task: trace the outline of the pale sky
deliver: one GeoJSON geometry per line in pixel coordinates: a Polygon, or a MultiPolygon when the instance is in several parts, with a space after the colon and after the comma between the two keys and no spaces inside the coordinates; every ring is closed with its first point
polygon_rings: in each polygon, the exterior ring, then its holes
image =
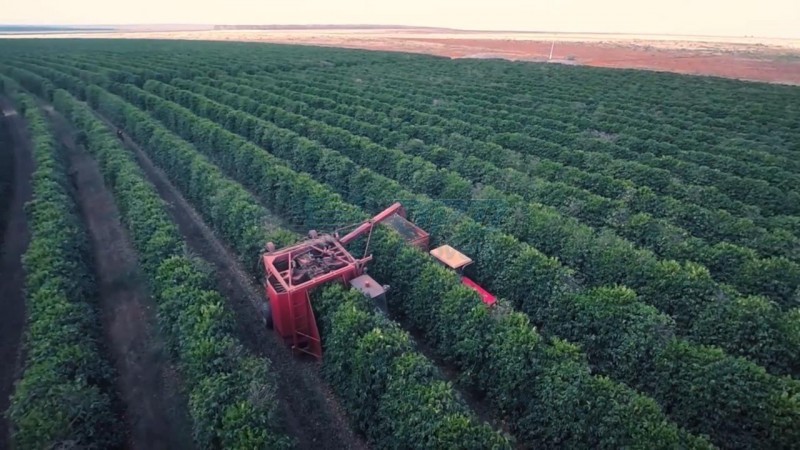
{"type": "Polygon", "coordinates": [[[0,0],[0,24],[157,24],[169,23],[192,24],[391,24],[493,30],[599,32],[669,34],[690,34],[800,38],[800,0],[491,0],[487,1],[455,0],[200,0],[0,0]]]}

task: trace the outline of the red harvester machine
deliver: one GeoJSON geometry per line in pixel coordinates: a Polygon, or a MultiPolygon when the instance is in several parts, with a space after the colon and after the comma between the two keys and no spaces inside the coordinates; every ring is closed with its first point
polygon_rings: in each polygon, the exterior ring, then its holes
{"type": "MultiPolygon", "coordinates": [[[[372,299],[385,310],[385,296],[388,286],[381,285],[364,272],[366,265],[372,258],[371,254],[356,259],[344,246],[366,233],[370,235],[374,226],[382,222],[394,229],[411,244],[423,250],[428,250],[429,235],[406,219],[405,211],[400,203],[396,203],[371,219],[363,223],[341,238],[338,233],[318,235],[314,230],[309,232],[309,239],[277,251],[271,242],[267,244],[267,250],[261,257],[265,273],[264,282],[268,302],[263,302],[262,312],[265,322],[275,330],[293,350],[321,358],[322,352],[320,337],[310,301],[310,292],[317,287],[330,282],[339,282],[347,284],[372,299]]],[[[443,264],[459,273],[473,261],[447,244],[429,252],[443,264]]],[[[496,298],[476,283],[462,274],[461,278],[464,285],[476,291],[487,305],[494,305],[496,298]]]]}

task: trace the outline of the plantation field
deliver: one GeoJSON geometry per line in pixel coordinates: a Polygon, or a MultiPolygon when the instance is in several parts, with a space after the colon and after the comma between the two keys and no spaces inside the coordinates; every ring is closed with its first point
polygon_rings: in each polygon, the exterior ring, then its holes
{"type": "MultiPolygon", "coordinates": [[[[141,40],[14,40],[0,48],[0,84],[4,114],[0,130],[3,327],[3,366],[0,393],[11,392],[0,447],[39,448],[75,444],[92,448],[799,448],[800,420],[800,88],[661,73],[264,44],[141,40]],[[364,220],[399,200],[413,222],[431,234],[431,245],[450,244],[475,260],[465,273],[500,298],[490,309],[451,272],[383,226],[369,238],[370,275],[391,287],[386,316],[361,296],[335,285],[317,291],[313,300],[325,351],[321,365],[295,357],[261,322],[254,304],[264,295],[256,260],[268,240],[285,246],[312,229],[328,231],[364,220]]],[[[368,243],[361,239],[350,250],[359,255],[368,243]]]]}

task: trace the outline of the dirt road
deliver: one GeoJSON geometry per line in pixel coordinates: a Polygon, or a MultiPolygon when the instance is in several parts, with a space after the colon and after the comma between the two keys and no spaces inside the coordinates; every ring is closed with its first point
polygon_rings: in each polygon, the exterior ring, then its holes
{"type": "Polygon", "coordinates": [[[130,445],[136,449],[192,449],[191,424],[187,411],[187,400],[181,393],[179,377],[171,362],[156,326],[156,308],[138,269],[138,259],[120,218],[113,196],[106,186],[97,164],[85,150],[75,144],[71,127],[48,107],[48,112],[55,123],[59,140],[68,150],[71,180],[75,188],[79,207],[89,232],[91,243],[105,337],[118,373],[118,387],[125,405],[125,419],[130,431],[130,445]]]}
{"type": "Polygon", "coordinates": [[[0,120],[0,127],[6,127],[13,141],[11,148],[0,151],[13,151],[14,174],[7,226],[0,242],[0,358],[0,448],[9,448],[9,424],[4,414],[9,406],[9,397],[13,390],[13,384],[17,377],[20,352],[20,346],[25,320],[25,302],[24,289],[25,275],[21,260],[28,246],[30,237],[23,205],[31,199],[31,175],[34,169],[31,144],[24,119],[19,116],[7,99],[0,98],[0,106],[2,113],[0,120]]]}

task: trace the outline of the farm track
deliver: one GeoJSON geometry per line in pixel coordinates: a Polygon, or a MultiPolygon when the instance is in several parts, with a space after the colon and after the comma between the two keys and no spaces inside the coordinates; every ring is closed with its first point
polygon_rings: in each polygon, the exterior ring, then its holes
{"type": "Polygon", "coordinates": [[[120,218],[114,198],[105,184],[96,161],[82,148],[75,144],[71,126],[47,105],[45,109],[53,123],[57,138],[68,149],[70,178],[76,193],[76,199],[90,238],[102,320],[107,344],[119,375],[117,383],[126,407],[124,417],[129,429],[129,446],[135,449],[192,449],[191,424],[187,410],[188,399],[183,391],[179,374],[170,359],[156,325],[156,309],[138,267],[138,259],[120,218]]]}
{"type": "Polygon", "coordinates": [[[7,127],[13,141],[12,147],[14,164],[13,175],[12,197],[7,214],[7,224],[0,242],[0,321],[0,390],[0,448],[9,448],[10,424],[5,415],[14,386],[14,382],[18,377],[23,330],[25,325],[25,295],[24,291],[25,275],[21,259],[28,246],[30,235],[23,205],[31,199],[31,175],[34,169],[31,144],[24,119],[16,112],[8,99],[0,97],[0,107],[3,115],[0,127],[7,127]]]}
{"type": "MultiPolygon", "coordinates": [[[[471,409],[482,422],[488,423],[493,427],[510,435],[512,434],[506,422],[499,419],[496,414],[492,413],[491,408],[481,396],[464,385],[470,381],[463,378],[462,372],[456,367],[446,362],[427,341],[423,330],[416,329],[410,324],[408,319],[394,314],[390,310],[389,314],[390,318],[399,324],[413,337],[415,348],[438,367],[443,378],[451,383],[471,409]]],[[[527,448],[524,442],[517,442],[516,448],[521,449],[527,448]]]]}
{"type": "MultiPolygon", "coordinates": [[[[343,412],[329,388],[321,378],[314,363],[297,360],[275,336],[267,331],[255,311],[254,300],[264,294],[247,274],[236,257],[215,235],[195,210],[172,184],[164,173],[156,167],[139,145],[125,136],[125,146],[132,151],[148,179],[168,206],[168,210],[192,251],[213,266],[217,290],[228,300],[236,319],[237,335],[251,352],[270,359],[278,384],[278,395],[289,434],[297,440],[297,448],[310,450],[319,448],[366,449],[366,443],[352,431],[343,412]]],[[[113,131],[113,126],[106,118],[99,116],[113,131]]]]}

